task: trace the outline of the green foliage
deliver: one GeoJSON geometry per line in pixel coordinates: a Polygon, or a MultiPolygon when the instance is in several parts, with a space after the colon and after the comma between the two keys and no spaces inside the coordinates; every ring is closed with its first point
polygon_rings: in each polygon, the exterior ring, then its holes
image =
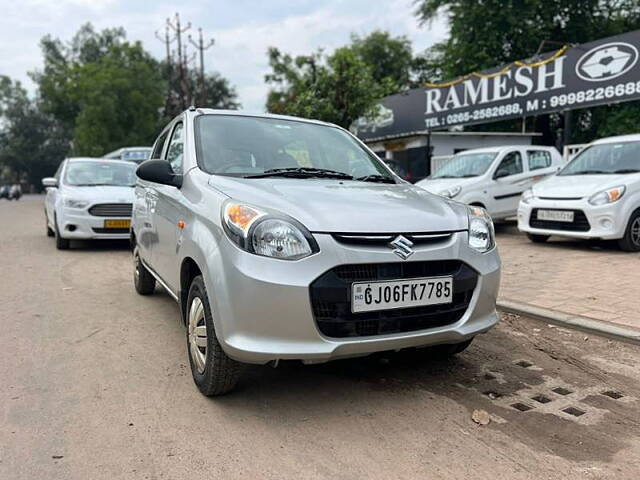
{"type": "MultiPolygon", "coordinates": [[[[640,10],[636,0],[418,0],[416,14],[423,25],[442,17],[447,19],[451,33],[447,40],[432,47],[425,55],[421,75],[422,80],[437,81],[456,77],[470,72],[493,67],[516,60],[531,57],[538,49],[543,41],[570,44],[582,43],[640,28],[640,10]]],[[[602,107],[581,111],[575,124],[574,141],[581,141],[619,133],[626,133],[634,120],[640,117],[640,106],[638,101],[627,104],[611,107],[602,107]]],[[[538,127],[547,131],[556,120],[549,121],[548,117],[541,117],[538,127]]],[[[519,122],[501,122],[500,128],[518,129],[519,122]]],[[[558,48],[558,43],[544,43],[543,52],[558,48]]],[[[553,132],[543,131],[546,142],[553,142],[553,132]]],[[[487,125],[476,128],[490,129],[487,125]]]]}
{"type": "Polygon", "coordinates": [[[328,56],[320,50],[311,55],[294,57],[281,53],[277,48],[270,48],[268,54],[272,72],[264,77],[271,86],[267,101],[267,108],[269,112],[317,119],[337,124],[347,128],[358,118],[373,114],[373,109],[379,99],[410,86],[413,61],[410,42],[404,37],[392,38],[385,32],[376,31],[364,39],[353,35],[352,44],[338,49],[328,56]]]}

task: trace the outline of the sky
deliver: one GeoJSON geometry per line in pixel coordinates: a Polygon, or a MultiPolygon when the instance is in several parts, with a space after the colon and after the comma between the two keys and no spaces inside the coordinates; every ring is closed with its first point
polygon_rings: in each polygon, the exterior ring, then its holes
{"type": "Polygon", "coordinates": [[[242,107],[247,110],[263,111],[268,87],[264,81],[264,75],[269,72],[266,51],[271,45],[294,55],[307,54],[319,48],[330,51],[349,42],[351,32],[363,36],[376,29],[386,30],[395,35],[406,35],[413,43],[414,51],[418,52],[443,39],[447,33],[446,22],[440,21],[420,27],[413,13],[415,9],[414,0],[234,0],[172,2],[160,0],[0,0],[0,74],[19,80],[33,93],[34,87],[26,72],[42,69],[42,57],[39,46],[40,39],[47,34],[67,42],[83,23],[90,22],[98,29],[123,26],[130,41],[141,40],[146,49],[159,59],[164,56],[164,45],[154,37],[156,31],[163,33],[166,17],[173,17],[178,10],[183,21],[192,23],[191,34],[196,36],[198,27],[202,28],[206,38],[215,38],[215,45],[204,53],[206,71],[218,71],[236,87],[242,107]]]}

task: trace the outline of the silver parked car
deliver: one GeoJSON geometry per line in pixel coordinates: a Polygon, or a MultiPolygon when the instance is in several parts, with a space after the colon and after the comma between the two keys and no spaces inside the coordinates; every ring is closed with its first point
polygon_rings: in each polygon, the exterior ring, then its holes
{"type": "Polygon", "coordinates": [[[225,393],[234,387],[243,363],[262,364],[288,359],[312,363],[412,347],[439,345],[438,350],[448,355],[463,351],[477,334],[487,332],[497,321],[495,305],[500,275],[500,260],[495,247],[493,225],[486,211],[429,193],[400,179],[352,134],[334,125],[299,118],[191,108],[172,121],[155,142],[151,159],[138,166],[132,224],[135,289],[142,295],[152,294],[157,281],[178,301],[187,332],[187,345],[194,381],[205,396],[225,393]]]}

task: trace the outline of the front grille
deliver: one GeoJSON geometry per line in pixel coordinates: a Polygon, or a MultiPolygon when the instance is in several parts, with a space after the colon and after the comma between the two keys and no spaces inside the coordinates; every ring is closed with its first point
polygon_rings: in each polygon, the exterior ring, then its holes
{"type": "Polygon", "coordinates": [[[131,229],[127,228],[92,228],[92,229],[94,233],[103,234],[122,234],[129,233],[131,229]]]}
{"type": "MultiPolygon", "coordinates": [[[[387,247],[394,239],[398,237],[398,234],[386,235],[388,234],[332,234],[333,238],[338,242],[343,244],[359,246],[380,246],[387,247]]],[[[439,233],[427,233],[401,234],[406,238],[412,242],[413,246],[418,246],[431,245],[449,240],[452,236],[452,232],[441,232],[439,233]]]]}
{"type": "Polygon", "coordinates": [[[340,266],[328,271],[313,282],[310,287],[310,293],[313,313],[319,331],[326,336],[337,338],[380,335],[416,331],[455,323],[463,316],[468,307],[477,283],[477,274],[471,267],[457,260],[350,265],[340,266]],[[365,281],[395,280],[448,275],[453,276],[453,288],[452,303],[447,304],[412,307],[379,311],[351,313],[351,283],[365,281]]]}
{"type": "Polygon", "coordinates": [[[583,211],[579,210],[551,209],[544,209],[547,210],[551,210],[570,211],[574,212],[574,218],[573,222],[567,222],[543,220],[538,220],[538,213],[539,209],[534,209],[531,214],[529,225],[532,228],[551,230],[572,231],[583,232],[589,231],[591,227],[586,216],[583,211]]]}
{"type": "Polygon", "coordinates": [[[102,217],[131,217],[132,213],[132,203],[104,203],[102,204],[97,204],[92,206],[88,211],[91,215],[102,217]]]}

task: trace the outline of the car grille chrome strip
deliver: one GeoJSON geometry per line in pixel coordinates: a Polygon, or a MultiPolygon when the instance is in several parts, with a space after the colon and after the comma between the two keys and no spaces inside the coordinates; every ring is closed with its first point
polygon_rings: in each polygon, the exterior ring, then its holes
{"type": "MultiPolygon", "coordinates": [[[[340,243],[344,244],[355,245],[386,246],[398,236],[398,234],[332,234],[333,238],[340,243]]],[[[453,235],[453,232],[440,232],[436,233],[428,233],[400,234],[410,241],[414,246],[418,246],[428,244],[440,242],[447,240],[453,235]]]]}
{"type": "Polygon", "coordinates": [[[103,203],[101,204],[96,204],[89,208],[88,213],[94,216],[105,217],[131,217],[132,213],[132,203],[103,203]]]}

